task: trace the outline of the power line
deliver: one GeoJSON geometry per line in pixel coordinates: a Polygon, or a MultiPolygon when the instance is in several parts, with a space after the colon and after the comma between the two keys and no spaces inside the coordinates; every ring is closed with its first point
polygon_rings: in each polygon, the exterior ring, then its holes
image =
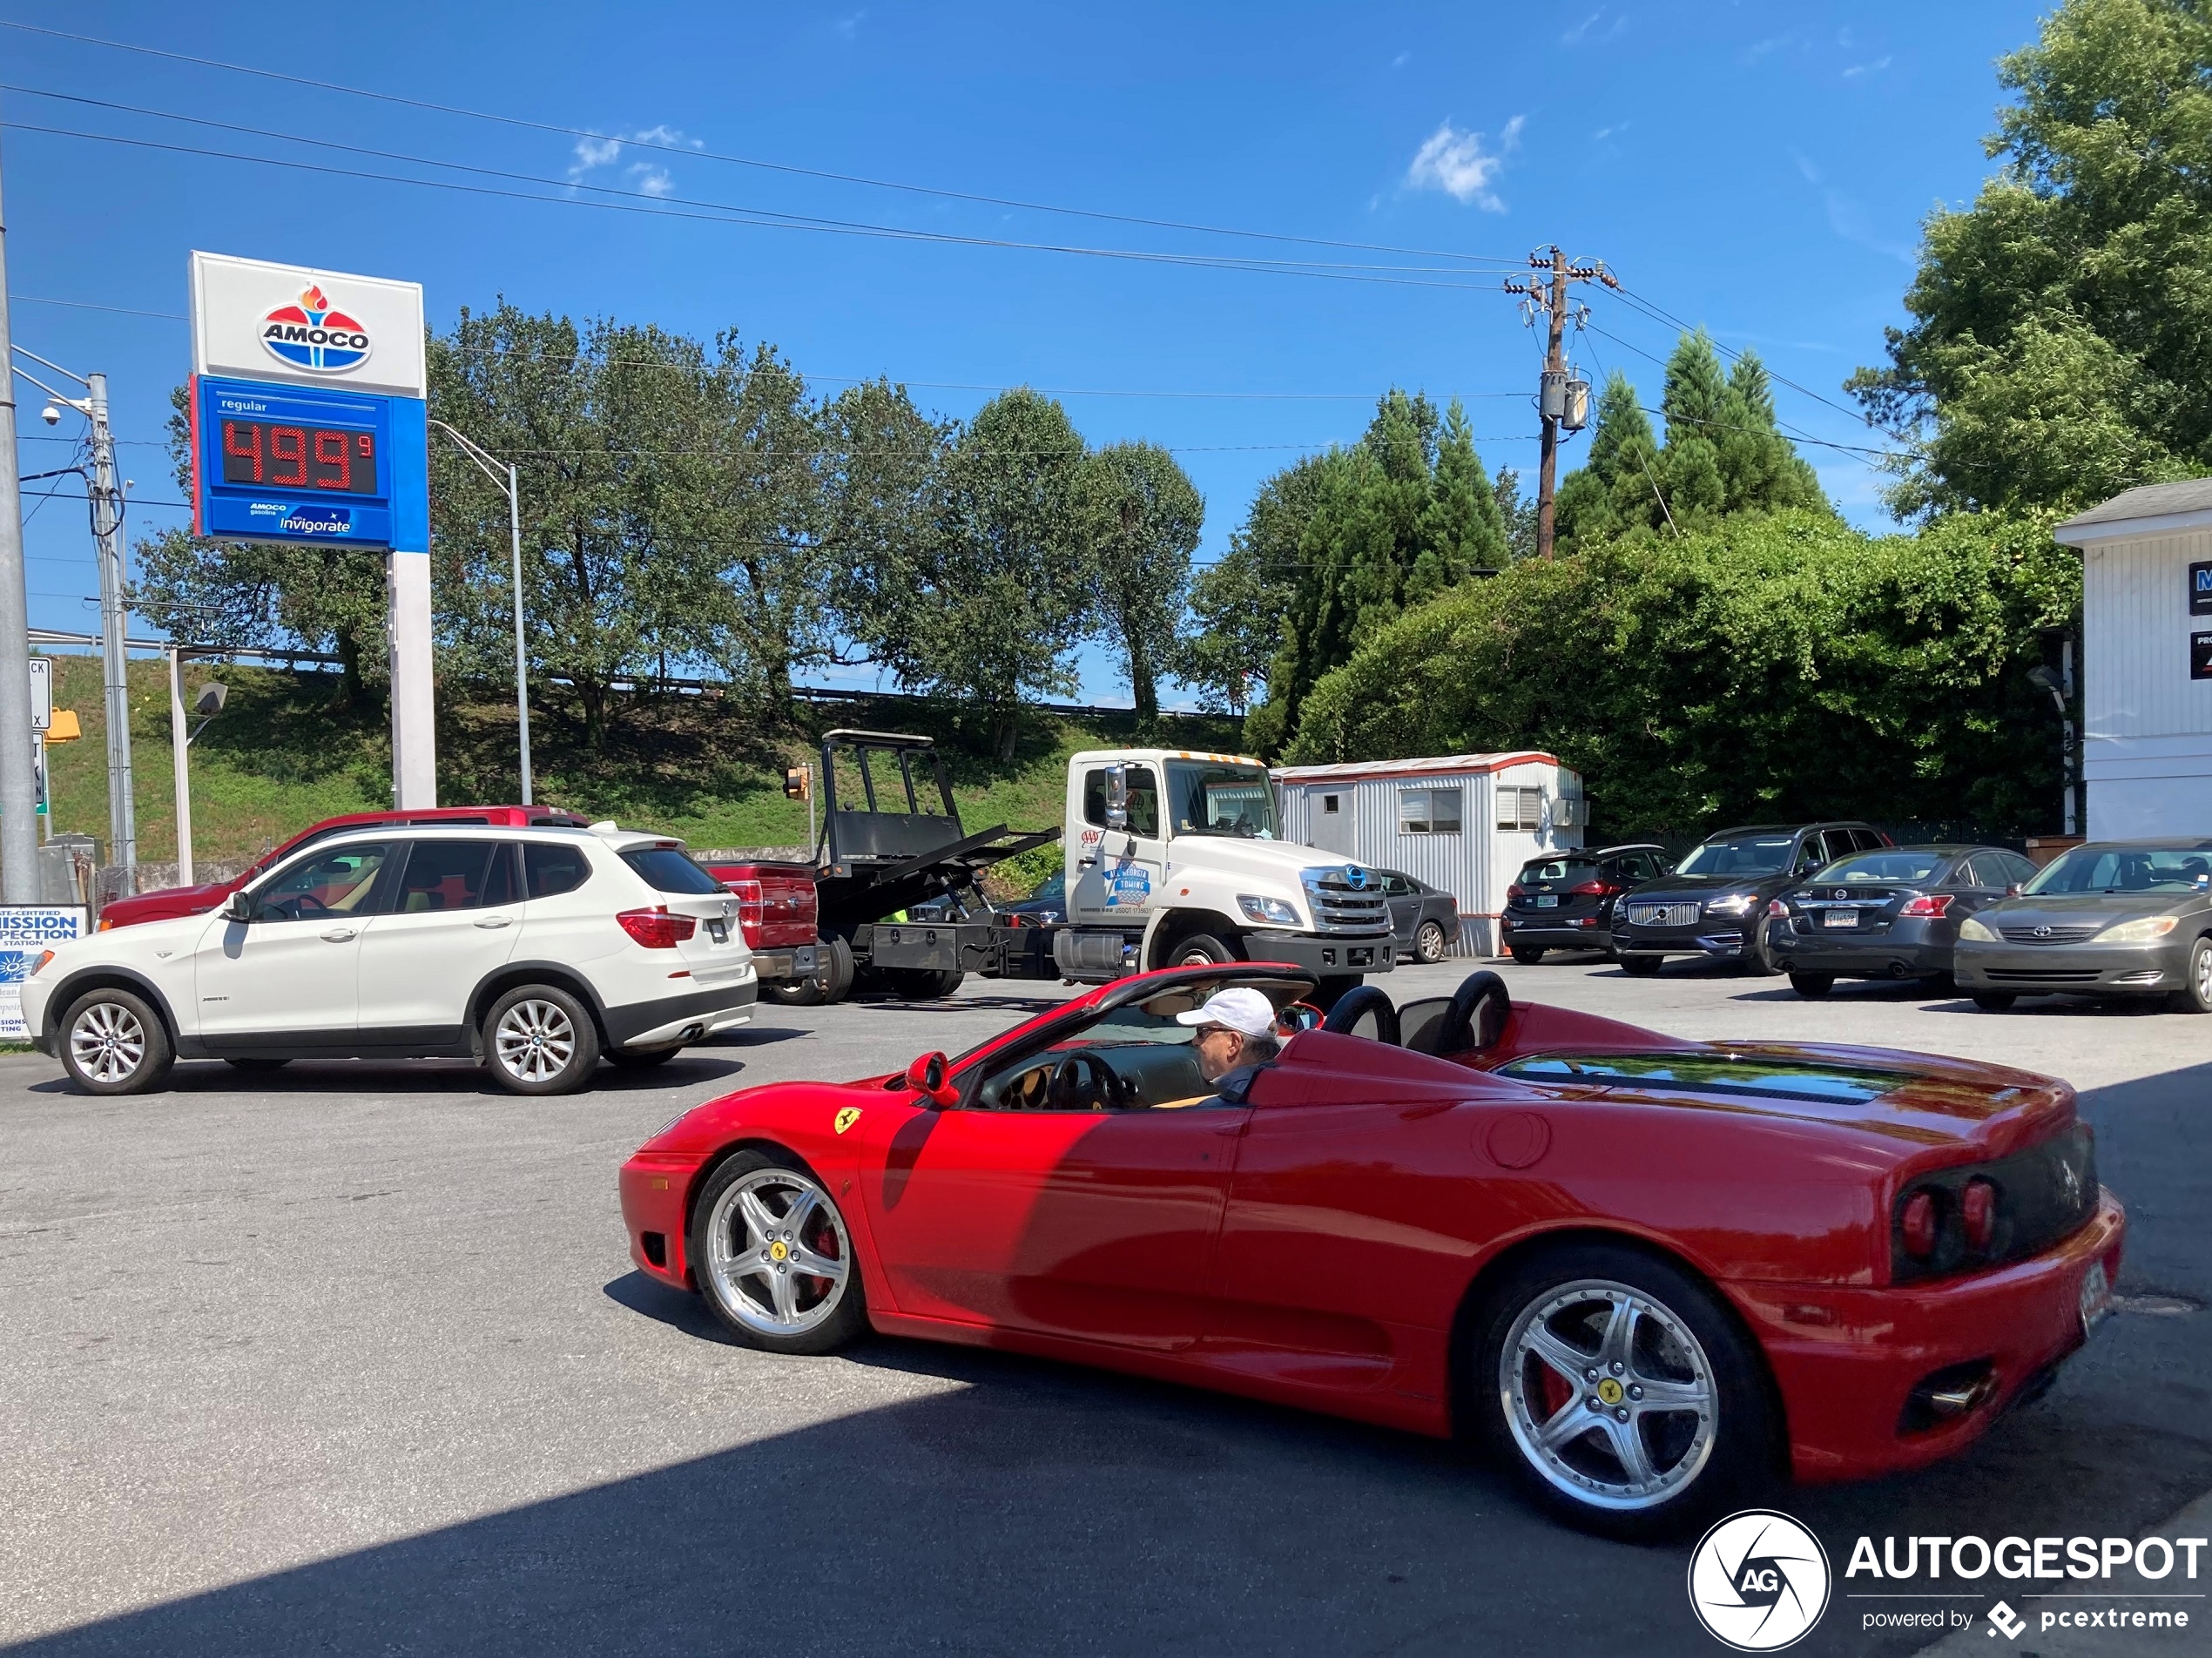
{"type": "Polygon", "coordinates": [[[474,110],[128,43],[1,19],[0,27],[289,84],[415,109],[601,143],[612,142],[631,147],[790,175],[1020,210],[1048,212],[1101,221],[1295,245],[1450,259],[1501,268],[1520,268],[1519,259],[1335,239],[1169,219],[998,197],[772,162],[644,137],[630,137],[474,110]]]}
{"type": "Polygon", "coordinates": [[[1306,259],[1267,259],[1239,255],[1191,255],[986,239],[810,215],[611,185],[588,184],[359,145],[2,82],[1,91],[280,142],[303,145],[367,158],[645,203],[680,202],[745,218],[745,222],[772,222],[804,227],[868,233],[907,239],[1101,256],[1129,256],[1214,268],[1284,270],[1303,274],[1321,271],[1352,271],[1440,275],[1481,273],[1452,266],[1393,266],[1306,259]]]}

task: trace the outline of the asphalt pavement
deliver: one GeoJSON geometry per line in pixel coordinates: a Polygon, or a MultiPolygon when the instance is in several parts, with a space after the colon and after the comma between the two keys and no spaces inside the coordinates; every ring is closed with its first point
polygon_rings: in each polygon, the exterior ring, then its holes
{"type": "MultiPolygon", "coordinates": [[[[834,1358],[775,1359],[723,1340],[697,1304],[630,1269],[616,1203],[614,1170],[633,1146],[685,1107],[742,1085],[889,1070],[929,1048],[955,1050],[1069,993],[974,981],[948,1002],[781,1010],[643,1079],[606,1073],[595,1092],[548,1102],[497,1094],[465,1065],[306,1064],[250,1080],[219,1064],[180,1065],[171,1092],[106,1102],[71,1095],[44,1057],[0,1058],[0,1636],[37,1654],[550,1652],[1701,1654],[1721,1651],[1689,1615],[1683,1547],[1632,1549],[1566,1532],[1532,1511],[1480,1459],[1444,1445],[1264,1405],[1008,1356],[879,1338],[834,1358]]],[[[2099,1130],[2101,1173],[2132,1210],[2123,1305],[2043,1400],[2008,1417],[1963,1459],[1918,1476],[1784,1498],[1836,1556],[1838,1602],[1798,1651],[1905,1653],[1928,1637],[1865,1634],[1840,1554],[1857,1533],[2134,1535],[2212,1489],[2212,1279],[2203,1217],[2212,1210],[2212,1019],[2029,1002],[2003,1015],[1911,989],[1851,987],[1807,1003],[1780,981],[1677,965],[1654,981],[1558,958],[1533,968],[1498,966],[1517,998],[1558,1001],[1684,1035],[1851,1041],[1988,1058],[2069,1077],[2099,1130]]],[[[1448,989],[1474,962],[1394,974],[1399,999],[1448,989]]]]}

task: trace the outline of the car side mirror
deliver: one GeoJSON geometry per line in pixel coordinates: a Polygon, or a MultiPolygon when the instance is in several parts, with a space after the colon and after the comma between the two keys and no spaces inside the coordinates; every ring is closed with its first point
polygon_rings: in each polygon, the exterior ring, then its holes
{"type": "Polygon", "coordinates": [[[2014,882],[2008,885],[2005,892],[2005,895],[2007,899],[2020,897],[2024,890],[2021,883],[2014,882]]]}
{"type": "Polygon", "coordinates": [[[1117,763],[1107,767],[1105,811],[1107,828],[1117,832],[1126,832],[1129,826],[1129,792],[1126,766],[1117,763]]]}
{"type": "Polygon", "coordinates": [[[932,1052],[918,1057],[907,1068],[904,1080],[909,1088],[925,1095],[932,1105],[941,1108],[949,1107],[957,1103],[960,1093],[947,1082],[948,1061],[943,1052],[932,1052]]]}
{"type": "Polygon", "coordinates": [[[234,922],[246,922],[251,920],[251,900],[243,888],[234,891],[228,896],[219,913],[222,919],[234,922]]]}

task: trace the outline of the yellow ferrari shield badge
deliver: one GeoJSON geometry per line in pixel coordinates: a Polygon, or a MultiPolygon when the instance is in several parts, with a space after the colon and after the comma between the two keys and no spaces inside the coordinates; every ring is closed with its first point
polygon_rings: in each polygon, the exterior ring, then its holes
{"type": "Polygon", "coordinates": [[[833,1122],[834,1133],[841,1136],[850,1129],[860,1118],[862,1113],[860,1109],[856,1107],[841,1108],[836,1114],[833,1122]]]}

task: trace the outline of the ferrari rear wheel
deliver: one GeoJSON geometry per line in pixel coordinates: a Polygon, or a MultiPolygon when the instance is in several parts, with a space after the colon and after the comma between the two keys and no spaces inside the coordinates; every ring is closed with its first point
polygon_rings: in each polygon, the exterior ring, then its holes
{"type": "Polygon", "coordinates": [[[1568,1246],[1532,1257],[1497,1288],[1477,1318],[1464,1365],[1464,1410],[1527,1492],[1544,1506],[1584,1528],[1635,1541],[1674,1536],[1750,1495],[1772,1479],[1779,1463],[1776,1424],[1757,1352],[1708,1289],[1669,1261],[1626,1246],[1596,1244],[1568,1246]]]}
{"type": "Polygon", "coordinates": [[[767,1351],[796,1355],[826,1353],[856,1338],[867,1327],[862,1291],[848,1230],[833,1198],[811,1175],[760,1153],[744,1151],[728,1159],[711,1174],[695,1206],[688,1246],[693,1273],[704,1297],[720,1321],[742,1340],[767,1351]]]}

